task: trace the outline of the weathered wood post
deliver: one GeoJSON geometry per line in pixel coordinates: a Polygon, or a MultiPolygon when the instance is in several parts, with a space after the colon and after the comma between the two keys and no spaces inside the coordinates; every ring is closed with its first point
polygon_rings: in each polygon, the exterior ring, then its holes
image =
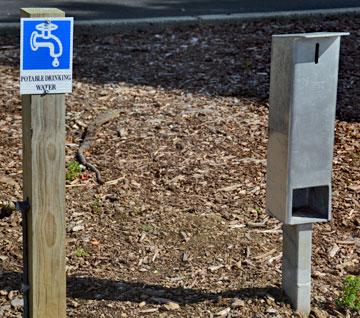
{"type": "Polygon", "coordinates": [[[272,39],[272,50],[270,96],[269,134],[267,174],[267,209],[269,213],[283,222],[283,255],[282,282],[284,290],[296,310],[306,315],[310,313],[311,293],[311,269],[312,223],[331,220],[331,187],[335,116],[340,42],[341,36],[348,33],[324,33],[313,33],[274,35],[272,39]]]}
{"type": "MultiPolygon", "coordinates": [[[[66,283],[65,260],[65,97],[63,93],[57,94],[49,94],[45,90],[36,94],[22,95],[23,156],[24,199],[29,201],[29,208],[27,212],[26,229],[27,234],[24,240],[25,257],[24,262],[24,316],[34,318],[64,318],[66,314],[66,283]]],[[[52,8],[45,9],[33,8],[25,8],[20,11],[21,18],[46,18],[65,17],[65,12],[52,8]]],[[[24,77],[20,79],[21,85],[23,81],[29,81],[29,78],[24,77]]],[[[50,48],[43,48],[49,54],[50,48]]]]}

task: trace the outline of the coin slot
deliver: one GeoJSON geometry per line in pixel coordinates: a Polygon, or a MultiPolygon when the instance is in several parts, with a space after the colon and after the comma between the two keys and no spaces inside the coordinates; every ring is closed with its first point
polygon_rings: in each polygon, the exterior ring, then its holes
{"type": "Polygon", "coordinates": [[[315,64],[318,64],[319,60],[319,50],[320,46],[319,43],[316,43],[315,50],[315,64]]]}

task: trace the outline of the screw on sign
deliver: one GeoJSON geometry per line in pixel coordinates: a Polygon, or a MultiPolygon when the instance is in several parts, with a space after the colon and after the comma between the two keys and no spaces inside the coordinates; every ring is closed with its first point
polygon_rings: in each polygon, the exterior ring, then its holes
{"type": "Polygon", "coordinates": [[[24,318],[66,318],[66,282],[65,259],[65,93],[72,91],[72,58],[73,18],[64,18],[65,12],[52,8],[28,8],[20,10],[21,16],[21,31],[20,92],[22,96],[23,136],[23,163],[24,201],[29,202],[28,209],[24,212],[23,225],[24,275],[23,279],[24,293],[24,318]]]}

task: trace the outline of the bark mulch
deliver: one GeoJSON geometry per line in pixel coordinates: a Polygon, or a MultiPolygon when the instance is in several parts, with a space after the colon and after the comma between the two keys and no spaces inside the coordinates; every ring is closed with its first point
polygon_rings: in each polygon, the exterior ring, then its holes
{"type": "MultiPolygon", "coordinates": [[[[86,129],[101,112],[116,110],[120,116],[97,128],[96,137],[83,154],[101,173],[103,184],[98,184],[92,171],[84,170],[75,180],[67,182],[67,267],[68,285],[67,314],[71,317],[301,317],[292,311],[287,299],[281,292],[281,224],[265,213],[265,184],[270,51],[271,34],[318,31],[350,31],[351,35],[342,40],[334,162],[333,197],[333,219],[330,223],[314,225],[312,317],[356,317],[357,313],[351,313],[335,305],[341,291],[342,279],[349,274],[360,275],[359,255],[360,243],[360,117],[359,102],[360,52],[360,16],[343,16],[338,18],[287,19],[176,28],[169,28],[163,31],[130,31],[110,36],[78,36],[75,40],[74,65],[74,92],[67,97],[67,129],[66,152],[68,162],[74,160],[86,129]]],[[[18,89],[18,40],[0,36],[0,200],[18,200],[22,198],[21,104],[18,89]]],[[[17,212],[0,218],[0,317],[21,317],[21,282],[22,258],[21,215],[17,212]]]]}

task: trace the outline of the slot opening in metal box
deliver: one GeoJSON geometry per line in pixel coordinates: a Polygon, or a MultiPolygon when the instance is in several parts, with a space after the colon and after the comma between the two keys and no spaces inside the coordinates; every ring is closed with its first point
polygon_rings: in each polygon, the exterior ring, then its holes
{"type": "Polygon", "coordinates": [[[305,188],[293,189],[292,200],[292,216],[295,218],[304,218],[319,219],[328,220],[329,214],[329,185],[320,186],[312,187],[305,188]]]}

